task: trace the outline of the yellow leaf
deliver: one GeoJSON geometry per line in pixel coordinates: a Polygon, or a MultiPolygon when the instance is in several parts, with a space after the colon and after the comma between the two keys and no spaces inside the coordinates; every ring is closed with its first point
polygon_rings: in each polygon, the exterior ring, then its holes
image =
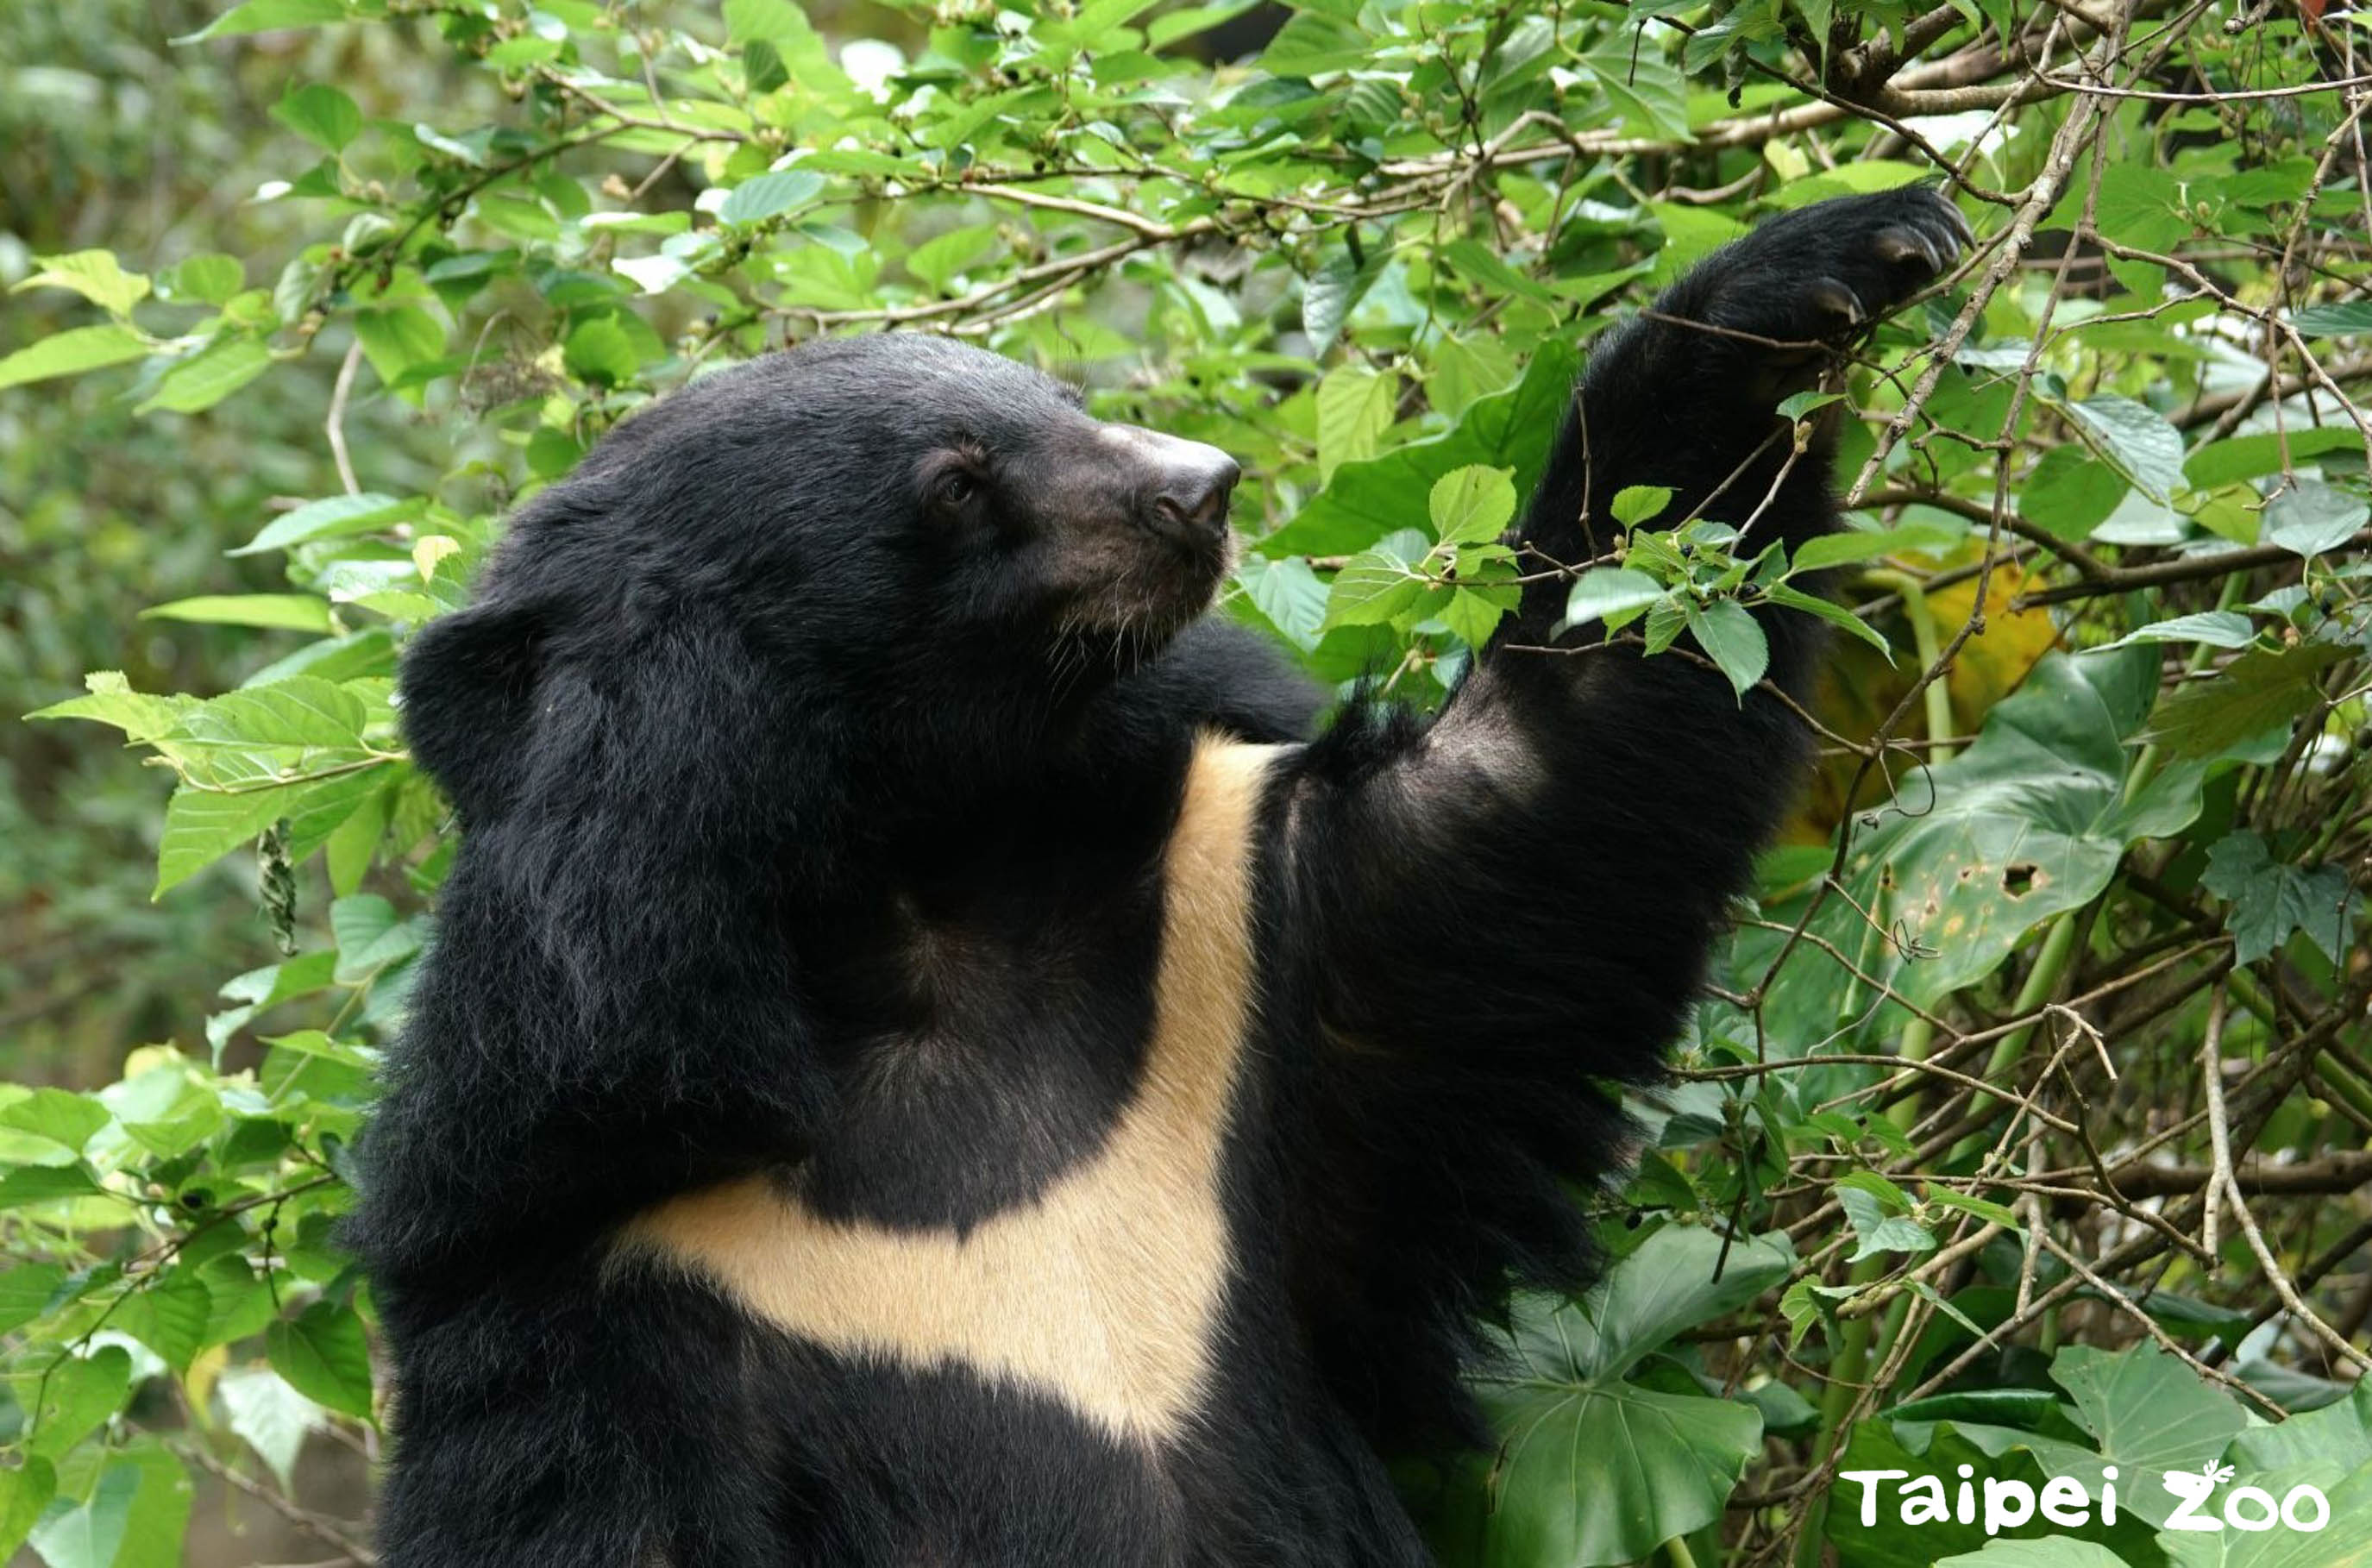
{"type": "Polygon", "coordinates": [[[413,545],[412,553],[413,562],[424,581],[433,580],[437,563],[444,559],[460,553],[461,546],[453,537],[440,534],[422,536],[413,545]]]}

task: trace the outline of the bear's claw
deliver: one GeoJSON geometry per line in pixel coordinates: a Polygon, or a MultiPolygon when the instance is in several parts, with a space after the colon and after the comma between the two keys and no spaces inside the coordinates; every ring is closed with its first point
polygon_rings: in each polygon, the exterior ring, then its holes
{"type": "Polygon", "coordinates": [[[1757,336],[1788,342],[1840,339],[1899,306],[1950,270],[1975,242],[1969,222],[1943,194],[1926,187],[1905,188],[1813,203],[1769,221],[1708,262],[1703,319],[1757,336]]]}

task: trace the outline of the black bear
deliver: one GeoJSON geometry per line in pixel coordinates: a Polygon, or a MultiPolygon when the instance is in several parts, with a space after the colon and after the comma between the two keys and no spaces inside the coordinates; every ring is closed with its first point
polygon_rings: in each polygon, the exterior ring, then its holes
{"type": "MultiPolygon", "coordinates": [[[[1773,403],[1813,380],[1832,344],[1936,278],[1969,237],[1940,195],[1910,189],[1804,207],[1713,255],[1597,350],[1515,538],[1535,568],[1520,606],[1430,721],[1361,701],[1313,739],[1316,697],[1257,637],[1202,617],[1227,572],[1232,462],[1212,448],[1092,419],[1073,389],[987,353],[912,334],[819,343],[700,380],[628,421],[517,517],[471,607],[425,628],[403,667],[405,727],[465,830],[434,945],[369,1136],[355,1230],[393,1351],[396,1445],[381,1523],[388,1568],[1107,1568],[1421,1564],[1426,1556],[1379,1457],[1475,1438],[1459,1376],[1512,1283],[1578,1284],[1591,1253],[1569,1191],[1622,1157],[1619,1086],[1654,1080],[1724,912],[1789,794],[1805,737],[1782,699],[1734,692],[1703,658],[1591,645],[1597,628],[1558,632],[1570,564],[1611,542],[1610,498],[1640,483],[1793,545],[1833,521],[1826,445],[1795,459],[1773,403]]],[[[1769,614],[1770,681],[1800,693],[1812,674],[1817,622],[1769,614]]]]}

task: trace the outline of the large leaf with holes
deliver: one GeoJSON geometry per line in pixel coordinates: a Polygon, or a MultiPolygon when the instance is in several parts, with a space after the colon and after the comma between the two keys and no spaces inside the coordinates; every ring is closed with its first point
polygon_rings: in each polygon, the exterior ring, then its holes
{"type": "MultiPolygon", "coordinates": [[[[1782,1048],[1799,1048],[1870,1012],[1874,997],[1866,983],[1841,976],[1822,944],[1866,976],[1924,1005],[1989,975],[2032,929],[2099,894],[2130,843],[2179,831],[2197,816],[2203,763],[2180,760],[2161,766],[2130,801],[2122,797],[2133,748],[2157,685],[2157,650],[2139,647],[2075,656],[2054,656],[2037,665],[2019,690],[1992,710],[1978,738],[1959,758],[1931,768],[1905,768],[1889,805],[1859,817],[1841,889],[1831,893],[1809,929],[1817,943],[1799,946],[1773,987],[1766,1020],[1782,1048]]],[[[1745,956],[1774,950],[1771,942],[1742,945],[1745,956]]]]}
{"type": "Polygon", "coordinates": [[[1675,1334],[1741,1307],[1785,1276],[1793,1254],[1781,1238],[1758,1238],[1724,1245],[1711,1231],[1675,1224],[1651,1236],[1581,1303],[1529,1295],[1517,1302],[1501,1366],[1473,1383],[1498,1440],[1497,1451],[1451,1479],[1450,1496],[1433,1520],[1436,1549],[1445,1565],[1508,1568],[1552,1562],[1579,1568],[1631,1562],[1718,1518],[1748,1460],[1762,1449],[1761,1412],[1746,1401],[1643,1386],[1625,1375],[1675,1334]]]}

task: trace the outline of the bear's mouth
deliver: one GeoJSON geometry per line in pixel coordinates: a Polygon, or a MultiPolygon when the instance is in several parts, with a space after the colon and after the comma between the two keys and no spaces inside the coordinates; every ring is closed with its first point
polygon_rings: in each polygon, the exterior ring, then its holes
{"type": "Polygon", "coordinates": [[[1211,608],[1231,567],[1236,545],[1228,517],[1239,468],[1217,447],[1130,424],[1095,424],[1053,463],[1052,493],[1041,505],[1041,581],[1058,661],[1074,668],[1131,668],[1150,656],[1211,608]]]}
{"type": "Polygon", "coordinates": [[[1231,567],[1237,551],[1233,532],[1223,526],[1215,531],[1199,530],[1188,537],[1160,537],[1134,530],[1121,551],[1098,551],[1099,570],[1079,575],[1073,591],[1065,595],[1054,617],[1058,659],[1125,672],[1153,658],[1180,633],[1212,609],[1231,567]]]}

